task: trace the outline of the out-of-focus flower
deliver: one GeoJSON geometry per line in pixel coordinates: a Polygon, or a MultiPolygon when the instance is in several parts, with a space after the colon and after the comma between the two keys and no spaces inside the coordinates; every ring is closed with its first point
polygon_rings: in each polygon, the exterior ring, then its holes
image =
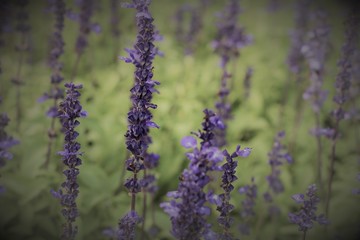
{"type": "Polygon", "coordinates": [[[238,192],[245,195],[245,199],[241,202],[242,204],[242,209],[240,213],[240,215],[243,221],[240,225],[239,228],[241,234],[245,235],[249,235],[250,233],[250,226],[249,222],[251,218],[255,216],[254,208],[256,201],[255,203],[257,196],[257,186],[254,181],[254,178],[251,179],[251,184],[249,184],[239,188],[238,192]]]}
{"type": "MultiPolygon", "coordinates": [[[[270,190],[264,193],[264,197],[265,201],[271,203],[273,199],[271,192],[274,194],[278,194],[284,191],[284,186],[280,178],[281,171],[278,167],[284,164],[284,162],[291,163],[294,161],[290,154],[286,151],[286,147],[280,142],[285,136],[285,132],[281,130],[277,135],[274,140],[273,149],[268,153],[269,159],[269,164],[271,168],[271,173],[266,178],[270,190]]],[[[274,204],[269,207],[270,212],[274,213],[279,212],[274,204]]]]}
{"type": "Polygon", "coordinates": [[[329,223],[323,214],[317,215],[316,213],[317,209],[317,205],[318,205],[320,201],[319,197],[317,197],[316,193],[317,189],[315,184],[313,184],[308,187],[306,194],[307,200],[303,194],[296,194],[291,197],[298,204],[303,204],[299,212],[293,213],[289,213],[288,216],[290,222],[299,225],[299,231],[305,232],[313,227],[314,222],[318,222],[320,224],[324,225],[329,223]]]}

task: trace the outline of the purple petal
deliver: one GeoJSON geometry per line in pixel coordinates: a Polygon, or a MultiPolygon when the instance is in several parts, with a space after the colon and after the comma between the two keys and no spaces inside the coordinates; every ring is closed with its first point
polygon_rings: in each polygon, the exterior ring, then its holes
{"type": "Polygon", "coordinates": [[[186,148],[196,148],[197,144],[197,142],[195,138],[191,136],[187,136],[183,138],[182,137],[181,144],[182,146],[186,148]]]}
{"type": "Polygon", "coordinates": [[[302,194],[296,194],[292,196],[292,198],[296,203],[300,204],[304,202],[304,195],[302,194]]]}

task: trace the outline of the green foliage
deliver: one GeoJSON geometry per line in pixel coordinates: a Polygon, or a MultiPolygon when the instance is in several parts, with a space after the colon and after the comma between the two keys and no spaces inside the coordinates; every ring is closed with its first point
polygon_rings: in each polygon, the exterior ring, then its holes
{"type": "MultiPolygon", "coordinates": [[[[283,165],[281,177],[287,190],[275,199],[282,211],[280,218],[272,219],[266,214],[267,206],[261,195],[267,188],[265,177],[271,171],[266,159],[276,133],[280,129],[287,131],[285,142],[294,141],[295,103],[299,89],[292,82],[287,90],[290,95],[285,107],[284,125],[279,125],[280,103],[284,87],[291,76],[285,62],[290,43],[288,33],[293,25],[293,11],[290,0],[276,13],[267,13],[265,1],[243,1],[244,10],[241,16],[241,23],[254,38],[254,44],[242,49],[240,58],[232,66],[233,78],[230,100],[233,104],[233,118],[228,126],[228,150],[233,151],[237,144],[253,148],[251,157],[239,161],[237,173],[239,180],[235,182],[236,189],[245,184],[254,176],[259,188],[259,196],[256,207],[257,217],[254,221],[259,239],[296,239],[301,237],[296,227],[287,221],[287,212],[297,207],[290,200],[291,195],[304,191],[309,184],[315,182],[315,165],[316,148],[315,139],[307,132],[315,123],[310,106],[307,102],[303,103],[303,117],[295,140],[297,144],[292,153],[295,161],[293,165],[283,165]],[[244,101],[242,81],[248,66],[254,66],[254,72],[250,97],[244,101]]],[[[114,52],[114,40],[110,34],[108,1],[99,1],[101,9],[97,10],[94,20],[99,22],[103,29],[100,35],[90,34],[90,45],[81,60],[76,82],[84,85],[81,101],[89,116],[81,120],[79,140],[84,153],[79,177],[80,193],[77,203],[80,213],[78,239],[107,239],[101,234],[104,229],[116,227],[118,220],[129,210],[130,198],[121,183],[129,174],[122,175],[127,153],[124,137],[127,127],[127,112],[130,106],[129,93],[133,79],[133,66],[116,60],[114,56],[127,55],[123,49],[131,47],[135,39],[134,10],[119,9],[121,21],[120,53],[114,52]]],[[[51,14],[42,13],[43,3],[30,4],[33,45],[33,50],[29,53],[33,61],[24,65],[21,74],[25,84],[21,89],[23,118],[19,132],[15,128],[15,98],[16,90],[9,80],[16,72],[18,55],[13,48],[18,39],[16,33],[5,35],[6,47],[1,49],[1,64],[3,72],[0,76],[0,94],[4,100],[1,111],[7,112],[11,120],[8,132],[22,142],[13,148],[14,157],[1,171],[0,183],[6,187],[6,193],[0,196],[0,239],[57,239],[61,231],[62,218],[58,200],[51,196],[50,189],[57,190],[63,180],[61,158],[56,153],[62,149],[62,134],[56,140],[48,169],[43,168],[47,146],[47,131],[51,120],[45,117],[45,112],[50,103],[37,103],[37,98],[49,89],[50,70],[44,62],[48,52],[47,46],[52,27],[51,14]]],[[[206,20],[194,56],[183,56],[183,48],[175,39],[172,15],[180,4],[165,0],[152,2],[151,10],[157,27],[165,39],[157,45],[165,54],[164,58],[156,57],[154,64],[155,79],[161,82],[159,95],[155,95],[154,100],[158,107],[154,112],[154,121],[161,127],[150,131],[153,141],[150,150],[161,155],[160,164],[155,173],[158,180],[159,190],[155,197],[154,209],[156,224],[161,228],[160,239],[171,239],[169,218],[159,207],[159,203],[166,200],[166,193],[176,189],[181,171],[187,166],[186,151],[180,145],[181,138],[200,128],[203,108],[213,108],[220,83],[221,70],[218,66],[218,57],[212,52],[211,41],[214,35],[216,19],[213,14],[223,8],[223,1],[217,1],[205,12],[206,20]]],[[[345,123],[341,126],[344,133],[339,146],[331,214],[330,234],[336,233],[347,239],[357,231],[355,223],[360,220],[359,198],[351,194],[352,189],[360,186],[356,181],[358,152],[354,140],[351,123],[345,123]]],[[[331,93],[323,111],[322,123],[326,122],[328,114],[334,105],[330,100],[333,94],[333,85],[337,71],[335,66],[343,38],[342,15],[337,4],[329,4],[326,9],[331,13],[332,33],[332,50],[326,67],[325,86],[331,93]]],[[[69,78],[75,58],[74,47],[78,26],[76,22],[65,20],[65,53],[63,57],[65,81],[69,78]]],[[[232,201],[236,208],[234,212],[235,222],[233,232],[238,233],[236,227],[243,197],[234,192],[232,201]]],[[[323,175],[327,177],[328,159],[331,144],[324,139],[324,168],[323,175]]],[[[308,239],[320,239],[324,230],[317,226],[308,234],[308,239]]],[[[220,176],[216,175],[211,187],[218,188],[220,176]]],[[[140,210],[142,205],[139,195],[136,208],[140,210]]],[[[209,221],[216,223],[216,210],[209,221]]],[[[154,223],[147,220],[146,229],[154,223]]],[[[255,239],[253,235],[242,239],[255,239]]]]}

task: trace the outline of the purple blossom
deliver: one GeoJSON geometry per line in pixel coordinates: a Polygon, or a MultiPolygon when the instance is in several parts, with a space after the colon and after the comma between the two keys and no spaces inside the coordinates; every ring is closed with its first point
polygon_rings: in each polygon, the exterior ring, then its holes
{"type": "MultiPolygon", "coordinates": [[[[151,143],[151,139],[149,135],[149,127],[158,127],[152,120],[153,117],[149,109],[155,109],[157,106],[151,102],[152,98],[152,93],[156,91],[155,86],[159,84],[159,82],[153,80],[152,66],[154,57],[158,52],[157,48],[153,44],[155,33],[153,22],[154,20],[151,16],[148,7],[151,1],[139,0],[135,0],[128,6],[134,8],[138,11],[136,15],[138,30],[138,34],[134,49],[126,49],[129,54],[129,58],[123,58],[126,62],[130,62],[134,64],[136,68],[134,76],[135,76],[135,83],[131,90],[130,89],[132,106],[128,114],[128,129],[125,135],[126,139],[127,148],[133,155],[127,162],[127,169],[136,173],[145,167],[143,160],[146,158],[148,145],[151,143]]],[[[136,193],[135,189],[128,188],[130,192],[136,193]]],[[[127,186],[137,186],[131,184],[127,186]]],[[[130,180],[134,182],[135,180],[130,180]]]]}
{"type": "Polygon", "coordinates": [[[206,223],[206,218],[210,213],[210,209],[205,206],[207,199],[212,197],[204,192],[204,188],[210,181],[209,172],[222,170],[217,164],[223,160],[224,155],[214,144],[214,136],[213,132],[216,128],[223,127],[222,123],[212,111],[205,109],[204,111],[205,115],[201,130],[194,134],[201,140],[200,148],[194,147],[192,152],[185,154],[190,161],[188,168],[184,170],[181,176],[177,191],[169,192],[167,196],[173,199],[168,202],[164,202],[159,204],[170,217],[172,225],[172,235],[178,239],[200,239],[202,235],[207,238],[214,235],[210,229],[210,225],[206,223]]]}
{"type": "Polygon", "coordinates": [[[240,49],[248,45],[252,42],[252,38],[250,35],[246,35],[244,29],[237,24],[239,15],[241,11],[240,6],[238,0],[229,0],[223,12],[219,14],[220,21],[218,22],[217,27],[218,31],[212,44],[214,50],[221,58],[221,66],[225,67],[230,59],[237,58],[240,54],[239,49],[240,49]]]}
{"type": "Polygon", "coordinates": [[[234,205],[230,204],[230,193],[233,191],[234,187],[232,183],[237,180],[236,173],[237,161],[233,158],[240,157],[245,157],[249,156],[250,152],[247,147],[244,152],[244,150],[240,150],[240,146],[237,146],[236,150],[231,155],[224,149],[223,154],[227,162],[222,165],[222,169],[223,173],[221,186],[224,192],[218,196],[221,200],[221,204],[217,206],[217,211],[219,211],[220,215],[218,218],[218,222],[223,228],[223,235],[222,233],[223,238],[231,238],[231,235],[229,231],[234,218],[230,217],[230,212],[234,209],[234,205]]]}
{"type": "Polygon", "coordinates": [[[78,166],[81,165],[81,161],[80,156],[83,154],[80,151],[80,144],[75,140],[80,134],[74,129],[81,123],[76,119],[87,116],[87,113],[83,110],[79,100],[80,94],[79,90],[82,89],[82,85],[76,85],[73,83],[66,83],[65,86],[67,88],[65,99],[60,103],[58,116],[60,119],[62,126],[62,132],[64,132],[64,149],[58,153],[62,156],[62,161],[68,168],[62,172],[66,177],[66,181],[61,184],[62,189],[57,191],[51,190],[53,196],[60,199],[61,204],[63,208],[62,213],[66,221],[64,225],[62,237],[66,239],[74,239],[77,232],[77,226],[72,226],[79,214],[77,208],[76,199],[79,193],[77,179],[79,172],[78,166]]]}
{"type": "Polygon", "coordinates": [[[317,222],[322,225],[328,224],[328,221],[323,214],[317,215],[316,213],[317,209],[317,205],[318,205],[320,201],[319,197],[317,197],[316,193],[317,189],[315,184],[313,184],[308,187],[306,194],[306,198],[303,194],[296,194],[292,196],[293,200],[298,204],[302,204],[301,208],[298,212],[294,213],[289,213],[288,216],[290,222],[299,225],[299,231],[305,232],[313,227],[314,222],[317,222]]]}
{"type": "MultiPolygon", "coordinates": [[[[280,178],[281,170],[278,168],[285,163],[284,162],[292,163],[293,159],[287,151],[286,153],[286,147],[280,142],[285,136],[285,132],[281,130],[277,135],[274,140],[272,151],[268,153],[269,161],[268,161],[271,168],[271,173],[266,178],[269,187],[268,191],[264,193],[264,198],[266,202],[272,202],[273,197],[271,193],[278,194],[284,191],[284,186],[280,178]]],[[[271,205],[269,209],[271,209],[271,212],[277,212],[275,205],[271,205]]]]}
{"type": "MultiPolygon", "coordinates": [[[[62,35],[64,24],[65,4],[64,0],[57,0],[52,2],[52,8],[54,12],[55,16],[54,32],[52,36],[51,45],[52,48],[50,52],[49,59],[49,64],[52,70],[52,74],[50,79],[52,87],[50,91],[43,94],[43,96],[38,99],[38,102],[42,102],[46,100],[53,100],[53,106],[49,107],[46,115],[52,118],[56,118],[58,110],[57,108],[58,100],[63,99],[64,95],[63,90],[58,86],[64,79],[61,73],[63,65],[59,60],[60,56],[64,53],[64,46],[65,44],[62,35]]],[[[49,132],[49,137],[55,137],[55,134],[50,134],[54,130],[50,128],[49,132]]]]}
{"type": "Polygon", "coordinates": [[[256,202],[255,203],[257,196],[257,186],[254,181],[254,178],[251,179],[251,184],[249,184],[239,188],[238,191],[240,194],[244,194],[245,195],[245,199],[241,202],[242,206],[242,211],[241,209],[240,215],[243,221],[240,225],[239,228],[241,234],[244,235],[249,235],[250,233],[250,229],[249,222],[255,215],[254,209],[256,202]]]}
{"type": "Polygon", "coordinates": [[[332,113],[336,120],[342,120],[345,115],[345,111],[342,106],[349,100],[351,86],[352,74],[353,69],[356,69],[356,67],[353,68],[352,62],[355,56],[358,40],[359,42],[359,36],[358,29],[360,25],[359,17],[355,13],[351,13],[345,23],[346,27],[345,36],[345,42],[342,47],[342,56],[338,63],[339,71],[336,80],[335,85],[336,93],[333,99],[337,106],[337,107],[332,113]]]}
{"type": "Polygon", "coordinates": [[[80,3],[79,25],[79,34],[76,41],[76,44],[75,48],[78,55],[82,55],[84,51],[88,44],[88,42],[87,37],[90,32],[91,28],[92,28],[91,19],[93,12],[94,4],[93,0],[81,0],[80,3]]]}
{"type": "Polygon", "coordinates": [[[140,223],[142,220],[140,216],[134,211],[130,211],[120,220],[117,235],[117,239],[120,240],[131,240],[135,239],[135,231],[136,225],[140,223]]]}
{"type": "Polygon", "coordinates": [[[202,7],[202,5],[197,6],[193,6],[185,4],[179,8],[175,13],[176,32],[175,33],[177,38],[185,47],[185,55],[192,55],[197,44],[198,37],[203,27],[203,15],[205,10],[202,7]],[[186,13],[189,13],[190,21],[185,21],[186,13]],[[184,26],[184,22],[188,22],[190,26],[184,26]]]}
{"type": "Polygon", "coordinates": [[[310,72],[310,85],[304,93],[303,95],[303,99],[311,101],[313,110],[316,114],[319,113],[322,108],[323,104],[327,97],[327,92],[322,89],[324,73],[324,66],[329,46],[329,38],[330,28],[327,22],[327,17],[324,12],[319,10],[320,11],[314,12],[313,17],[315,21],[315,25],[312,30],[307,33],[307,37],[306,41],[301,50],[304,55],[308,65],[310,72]]]}

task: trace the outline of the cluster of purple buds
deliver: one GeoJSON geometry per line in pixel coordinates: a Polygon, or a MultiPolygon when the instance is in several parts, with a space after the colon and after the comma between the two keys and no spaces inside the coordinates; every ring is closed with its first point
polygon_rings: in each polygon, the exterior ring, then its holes
{"type": "MultiPolygon", "coordinates": [[[[280,142],[285,136],[285,132],[281,130],[277,135],[274,140],[272,151],[268,153],[269,161],[268,161],[271,168],[271,173],[266,178],[270,190],[264,193],[264,197],[265,201],[271,203],[273,198],[272,194],[270,192],[277,194],[284,192],[284,186],[280,178],[281,171],[278,167],[284,164],[284,162],[292,163],[293,159],[287,151],[286,153],[286,147],[280,142]]],[[[275,214],[280,210],[276,206],[272,205],[274,206],[270,206],[270,212],[275,214]]]]}
{"type": "Polygon", "coordinates": [[[66,83],[65,86],[67,88],[65,100],[60,103],[59,108],[58,116],[60,119],[62,126],[62,131],[65,135],[64,140],[64,149],[58,153],[62,156],[62,161],[68,168],[62,172],[66,177],[66,181],[61,184],[62,189],[56,191],[52,190],[51,192],[53,196],[59,199],[63,208],[62,213],[66,221],[64,228],[62,237],[66,239],[74,239],[77,232],[77,227],[72,225],[79,214],[78,211],[76,201],[79,191],[79,186],[77,182],[77,177],[79,173],[78,167],[81,165],[81,161],[80,156],[83,154],[80,151],[80,144],[75,140],[80,134],[74,129],[81,123],[76,119],[87,116],[87,112],[83,111],[79,100],[80,94],[79,90],[82,88],[82,85],[76,85],[73,83],[66,83]]]}
{"type": "Polygon", "coordinates": [[[202,130],[194,133],[198,138],[202,140],[199,147],[195,138],[191,136],[186,137],[182,139],[181,144],[186,148],[190,148],[194,151],[185,154],[190,161],[188,168],[184,170],[180,177],[180,182],[177,191],[170,192],[166,195],[173,199],[168,202],[159,204],[170,217],[172,225],[172,235],[177,239],[199,239],[203,236],[207,235],[211,235],[210,225],[206,221],[206,216],[210,215],[210,208],[206,207],[207,195],[204,191],[205,186],[210,182],[209,172],[214,171],[220,171],[221,167],[217,164],[222,161],[224,157],[223,153],[214,144],[214,135],[213,130],[224,127],[221,121],[211,110],[204,110],[205,116],[202,126],[202,130]]]}
{"type": "Polygon", "coordinates": [[[242,209],[240,213],[240,215],[243,220],[243,221],[239,226],[240,233],[243,235],[250,235],[250,229],[249,222],[251,218],[255,217],[254,207],[255,207],[257,195],[257,185],[255,184],[255,180],[253,177],[251,180],[251,184],[249,184],[239,188],[238,192],[245,195],[245,199],[241,202],[242,204],[242,209]]]}
{"type": "Polygon", "coordinates": [[[320,112],[325,101],[328,93],[322,89],[324,73],[324,66],[329,46],[329,38],[330,28],[327,22],[327,15],[321,10],[314,12],[313,16],[316,24],[312,30],[307,33],[307,39],[305,44],[302,48],[301,51],[304,55],[307,61],[310,72],[310,85],[303,95],[303,98],[312,102],[312,107],[315,114],[320,112]]]}
{"type": "MultiPolygon", "coordinates": [[[[14,146],[20,143],[19,142],[19,141],[10,136],[6,133],[5,128],[8,124],[10,120],[9,119],[6,113],[1,113],[0,116],[0,168],[4,166],[6,164],[6,160],[11,160],[13,157],[12,153],[9,152],[9,149],[14,146]]],[[[5,188],[4,187],[0,185],[0,194],[4,192],[5,188]]],[[[2,101],[2,100],[1,96],[0,99],[0,105],[2,101]]]]}
{"type": "MultiPolygon", "coordinates": [[[[64,0],[57,0],[52,2],[53,6],[52,8],[54,12],[56,20],[54,27],[54,31],[51,43],[52,47],[49,58],[49,64],[52,70],[51,80],[52,88],[49,93],[44,93],[44,95],[37,101],[42,102],[49,99],[54,100],[54,105],[49,108],[47,112],[47,116],[52,118],[56,118],[58,110],[57,107],[57,100],[63,99],[64,95],[63,90],[58,86],[64,79],[61,72],[63,65],[59,60],[60,56],[64,53],[64,46],[65,44],[62,35],[62,33],[64,26],[65,3],[64,0]]],[[[48,135],[51,137],[54,137],[53,133],[48,135]]]]}
{"type": "Polygon", "coordinates": [[[296,194],[291,197],[298,204],[303,204],[299,212],[293,213],[289,213],[288,216],[290,222],[299,225],[299,231],[305,232],[313,227],[314,222],[317,222],[322,225],[325,225],[329,223],[323,214],[317,215],[316,213],[317,209],[317,205],[318,205],[320,201],[319,197],[317,197],[316,193],[317,189],[315,184],[313,184],[308,187],[305,198],[304,194],[296,194]]]}
{"type": "Polygon", "coordinates": [[[223,234],[222,234],[224,238],[231,237],[229,230],[233,221],[232,217],[230,215],[235,206],[230,203],[230,193],[233,191],[234,187],[232,183],[237,180],[236,173],[237,161],[233,158],[240,157],[244,157],[244,158],[249,156],[251,152],[251,148],[245,148],[241,151],[240,146],[237,146],[236,150],[230,155],[227,150],[222,151],[224,156],[227,162],[222,165],[222,169],[223,173],[221,186],[224,191],[225,192],[219,195],[220,203],[217,207],[217,211],[219,211],[220,215],[218,218],[218,223],[222,226],[224,230],[223,234]]]}
{"type": "Polygon", "coordinates": [[[214,50],[221,58],[220,64],[223,69],[232,58],[237,58],[240,54],[239,48],[240,49],[252,43],[252,36],[245,34],[244,28],[238,26],[238,18],[241,11],[240,6],[238,0],[229,0],[224,12],[219,14],[219,18],[221,19],[217,25],[218,30],[214,40],[212,44],[214,50]]]}

